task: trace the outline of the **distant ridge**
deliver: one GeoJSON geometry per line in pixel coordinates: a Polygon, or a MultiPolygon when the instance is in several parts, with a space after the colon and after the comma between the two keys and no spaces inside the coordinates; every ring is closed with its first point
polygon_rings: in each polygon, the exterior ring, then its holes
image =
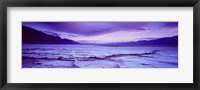
{"type": "Polygon", "coordinates": [[[105,44],[108,45],[117,45],[122,46],[120,45],[127,46],[178,46],[178,36],[172,36],[174,37],[169,37],[161,38],[153,40],[145,40],[133,42],[129,42],[115,43],[105,44]]]}
{"type": "Polygon", "coordinates": [[[22,43],[25,44],[79,44],[79,43],[69,39],[63,39],[58,36],[55,36],[49,35],[43,32],[35,30],[35,29],[25,26],[22,26],[22,43]]]}

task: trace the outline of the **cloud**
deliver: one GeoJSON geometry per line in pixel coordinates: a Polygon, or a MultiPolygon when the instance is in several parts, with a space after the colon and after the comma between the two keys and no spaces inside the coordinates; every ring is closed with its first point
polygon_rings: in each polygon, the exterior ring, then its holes
{"type": "Polygon", "coordinates": [[[140,30],[147,30],[141,26],[146,24],[145,23],[141,23],[125,22],[23,22],[23,25],[29,26],[33,28],[41,30],[44,29],[59,32],[64,32],[68,33],[77,34],[85,36],[92,36],[104,34],[110,33],[123,30],[125,31],[140,30]]]}
{"type": "Polygon", "coordinates": [[[78,40],[78,42],[83,43],[98,43],[100,41],[96,40],[78,40]]]}
{"type": "Polygon", "coordinates": [[[71,34],[66,36],[70,37],[79,37],[79,35],[75,35],[74,35],[71,34]]]}
{"type": "Polygon", "coordinates": [[[178,22],[167,22],[162,24],[165,24],[162,26],[167,27],[178,27],[178,22]]]}
{"type": "Polygon", "coordinates": [[[43,31],[44,33],[49,34],[55,36],[60,36],[61,34],[56,33],[49,31],[43,31]]]}
{"type": "Polygon", "coordinates": [[[178,35],[178,22],[23,22],[22,25],[30,27],[40,31],[46,31],[44,32],[52,35],[59,36],[62,38],[65,38],[77,41],[84,43],[99,43],[118,42],[136,41],[141,40],[150,40],[158,38],[166,37],[171,36],[178,35]]]}
{"type": "MultiPolygon", "coordinates": [[[[51,31],[64,33],[68,33],[85,36],[93,36],[106,34],[121,31],[139,31],[154,30],[158,30],[164,28],[171,28],[178,27],[178,22],[24,22],[21,24],[40,30],[51,31]]],[[[77,37],[72,35],[68,37],[77,37]]]]}

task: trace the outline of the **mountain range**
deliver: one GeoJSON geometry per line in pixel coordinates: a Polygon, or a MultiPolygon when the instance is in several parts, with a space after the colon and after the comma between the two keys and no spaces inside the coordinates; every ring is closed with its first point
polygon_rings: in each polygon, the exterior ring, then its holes
{"type": "Polygon", "coordinates": [[[172,37],[167,37],[151,40],[147,40],[135,41],[127,42],[113,43],[105,44],[108,45],[112,45],[127,46],[178,46],[178,36],[174,36],[172,37]]]}
{"type": "Polygon", "coordinates": [[[22,26],[22,43],[25,44],[79,44],[78,42],[68,39],[63,39],[58,36],[55,36],[49,35],[41,31],[38,31],[32,28],[24,26],[22,26]]]}

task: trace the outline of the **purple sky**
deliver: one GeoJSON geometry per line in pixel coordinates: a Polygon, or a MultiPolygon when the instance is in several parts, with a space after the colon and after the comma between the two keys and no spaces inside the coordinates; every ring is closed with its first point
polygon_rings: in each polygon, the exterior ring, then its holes
{"type": "Polygon", "coordinates": [[[101,43],[120,42],[136,41],[141,40],[148,40],[160,38],[165,37],[169,37],[178,35],[178,22],[23,22],[22,25],[30,27],[48,34],[56,36],[60,36],[62,38],[66,38],[74,40],[79,42],[86,43],[101,43]]]}

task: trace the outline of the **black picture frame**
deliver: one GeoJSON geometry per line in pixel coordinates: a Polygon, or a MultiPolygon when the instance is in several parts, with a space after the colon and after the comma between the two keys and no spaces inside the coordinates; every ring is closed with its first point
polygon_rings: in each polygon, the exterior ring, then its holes
{"type": "Polygon", "coordinates": [[[200,64],[199,60],[200,58],[198,54],[199,54],[199,38],[200,32],[199,34],[200,26],[200,0],[1,0],[0,3],[0,88],[3,90],[36,90],[34,89],[41,90],[66,90],[64,89],[73,90],[94,90],[92,89],[101,90],[153,90],[199,90],[200,72],[199,73],[200,64]],[[193,16],[194,14],[193,23],[194,23],[193,30],[193,42],[194,46],[193,47],[194,53],[193,58],[194,56],[193,62],[194,60],[193,67],[194,72],[193,75],[193,79],[194,83],[135,83],[131,84],[125,83],[117,83],[119,84],[113,83],[75,83],[77,84],[67,83],[60,84],[54,83],[21,83],[7,83],[7,7],[70,7],[68,6],[73,7],[124,7],[193,7],[193,16]]]}

